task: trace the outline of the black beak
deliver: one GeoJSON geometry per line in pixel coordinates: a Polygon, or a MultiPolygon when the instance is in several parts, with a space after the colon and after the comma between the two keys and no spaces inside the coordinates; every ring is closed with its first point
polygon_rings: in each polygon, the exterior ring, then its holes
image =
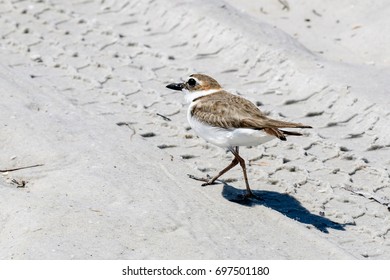
{"type": "Polygon", "coordinates": [[[177,90],[181,91],[184,87],[184,83],[173,83],[166,86],[166,87],[173,90],[177,90]]]}

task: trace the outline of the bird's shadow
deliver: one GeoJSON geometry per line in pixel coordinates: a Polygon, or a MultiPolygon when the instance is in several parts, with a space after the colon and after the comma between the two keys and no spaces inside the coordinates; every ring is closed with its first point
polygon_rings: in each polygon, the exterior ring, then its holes
{"type": "Polygon", "coordinates": [[[258,205],[262,205],[277,211],[288,217],[301,223],[311,225],[313,226],[322,232],[329,233],[328,229],[331,229],[344,231],[346,226],[352,224],[340,224],[322,216],[311,213],[308,209],[304,208],[299,201],[289,194],[285,194],[272,191],[253,191],[253,193],[257,198],[244,198],[244,194],[243,191],[225,183],[222,192],[222,196],[229,201],[245,206],[250,207],[258,205]]]}

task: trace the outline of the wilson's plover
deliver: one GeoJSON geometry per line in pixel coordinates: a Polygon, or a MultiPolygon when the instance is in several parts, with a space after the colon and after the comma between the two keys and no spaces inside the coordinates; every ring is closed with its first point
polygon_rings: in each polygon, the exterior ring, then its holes
{"type": "Polygon", "coordinates": [[[299,123],[288,122],[269,118],[260,111],[258,107],[248,100],[244,98],[230,93],[224,90],[216,80],[204,74],[191,74],[184,83],[173,83],[166,86],[167,88],[184,92],[186,101],[190,104],[187,113],[187,118],[190,125],[197,135],[203,138],[208,142],[220,147],[227,149],[234,155],[233,161],[216,175],[210,179],[191,177],[205,182],[202,186],[213,184],[219,177],[238,164],[242,167],[246,188],[246,197],[254,197],[249,185],[246,170],[245,161],[239,154],[239,146],[253,146],[262,144],[276,138],[285,141],[287,135],[301,136],[301,133],[283,130],[279,128],[312,128],[310,126],[299,123]]]}

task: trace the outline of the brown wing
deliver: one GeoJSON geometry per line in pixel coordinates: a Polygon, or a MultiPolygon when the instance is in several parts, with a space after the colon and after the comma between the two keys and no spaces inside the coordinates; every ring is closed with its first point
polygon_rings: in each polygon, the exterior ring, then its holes
{"type": "Polygon", "coordinates": [[[220,91],[215,93],[199,98],[193,107],[191,113],[194,117],[212,126],[217,126],[225,128],[243,128],[262,129],[267,133],[275,136],[282,140],[286,140],[284,134],[289,135],[299,135],[299,133],[293,133],[279,130],[278,128],[309,128],[311,127],[300,123],[295,123],[276,120],[267,117],[251,102],[239,96],[233,95],[225,91],[220,91]]]}

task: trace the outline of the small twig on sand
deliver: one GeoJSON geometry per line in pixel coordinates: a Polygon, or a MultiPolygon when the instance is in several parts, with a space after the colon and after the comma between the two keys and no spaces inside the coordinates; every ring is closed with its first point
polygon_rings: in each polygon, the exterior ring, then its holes
{"type": "Polygon", "coordinates": [[[350,187],[344,187],[344,189],[353,193],[354,194],[362,196],[368,199],[376,201],[376,202],[385,206],[387,206],[387,207],[390,212],[390,200],[386,197],[381,197],[377,196],[377,195],[362,191],[356,190],[350,187]]]}
{"type": "Polygon", "coordinates": [[[45,165],[43,164],[37,164],[35,165],[27,166],[14,168],[8,169],[0,169],[0,172],[10,172],[24,169],[37,167],[45,165]]]}
{"type": "Polygon", "coordinates": [[[131,136],[130,135],[130,140],[136,133],[135,129],[130,125],[134,124],[136,123],[130,122],[119,122],[117,123],[116,124],[116,125],[121,126],[126,126],[133,132],[131,136]]]}
{"type": "Polygon", "coordinates": [[[282,4],[283,7],[282,10],[286,10],[289,11],[290,9],[289,3],[285,0],[278,0],[280,4],[282,4]]]}
{"type": "Polygon", "coordinates": [[[27,182],[23,180],[19,181],[18,181],[15,179],[14,178],[11,182],[15,184],[16,184],[17,188],[25,188],[27,183],[27,182]]]}
{"type": "Polygon", "coordinates": [[[316,15],[320,17],[323,16],[319,13],[314,9],[311,11],[316,15]]]}
{"type": "Polygon", "coordinates": [[[167,121],[171,121],[171,119],[161,114],[157,113],[156,114],[156,115],[161,117],[165,120],[167,121]]]}

